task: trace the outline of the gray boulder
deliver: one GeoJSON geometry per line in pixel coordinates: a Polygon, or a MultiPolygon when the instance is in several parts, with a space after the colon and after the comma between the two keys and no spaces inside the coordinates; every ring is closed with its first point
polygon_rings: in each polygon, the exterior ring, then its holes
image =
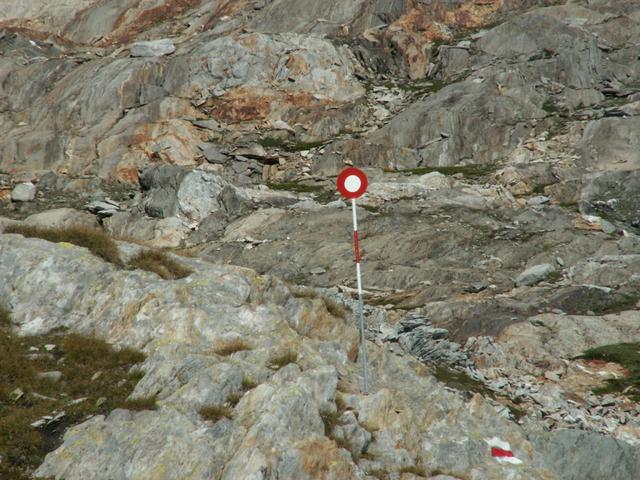
{"type": "Polygon", "coordinates": [[[219,211],[227,213],[235,207],[242,209],[243,201],[237,202],[233,199],[243,199],[249,201],[243,192],[218,175],[202,170],[188,170],[183,168],[171,166],[151,167],[144,171],[140,180],[142,188],[146,191],[143,202],[146,213],[151,216],[159,218],[178,217],[186,223],[199,223],[209,216],[219,211]]]}
{"type": "Polygon", "coordinates": [[[551,264],[545,263],[547,264],[542,264],[533,266],[520,273],[515,281],[517,287],[534,285],[548,278],[550,274],[556,271],[556,267],[551,264]]]}
{"type": "Polygon", "coordinates": [[[11,200],[15,202],[29,202],[35,200],[36,190],[36,186],[30,182],[20,183],[14,187],[11,193],[11,200]]]}

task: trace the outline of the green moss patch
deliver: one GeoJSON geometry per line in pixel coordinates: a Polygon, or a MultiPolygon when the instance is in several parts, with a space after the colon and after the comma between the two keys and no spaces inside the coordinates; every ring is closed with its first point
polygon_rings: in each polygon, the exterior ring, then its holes
{"type": "Polygon", "coordinates": [[[12,333],[9,328],[0,326],[0,454],[3,460],[0,464],[0,479],[26,480],[43,460],[45,455],[59,446],[66,428],[79,423],[96,414],[107,414],[115,408],[142,409],[154,408],[156,399],[126,400],[142,375],[138,372],[133,372],[132,367],[143,361],[144,357],[141,353],[128,349],[116,351],[108,344],[94,338],[72,334],[20,337],[12,333]],[[54,417],[61,412],[65,413],[56,421],[36,427],[30,425],[46,416],[54,417]],[[38,374],[55,371],[61,374],[58,380],[45,377],[38,374]],[[47,349],[44,345],[56,345],[47,349]]]}
{"type": "Polygon", "coordinates": [[[626,377],[618,379],[610,379],[605,386],[593,389],[595,394],[618,393],[623,392],[635,401],[640,401],[640,342],[633,343],[622,343],[603,346],[588,350],[576,358],[591,360],[602,360],[619,364],[629,372],[626,377]]]}

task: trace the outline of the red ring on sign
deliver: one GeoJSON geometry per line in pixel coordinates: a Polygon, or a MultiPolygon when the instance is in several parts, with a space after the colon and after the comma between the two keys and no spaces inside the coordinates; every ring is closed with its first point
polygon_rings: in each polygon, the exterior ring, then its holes
{"type": "Polygon", "coordinates": [[[337,179],[337,188],[342,196],[348,199],[355,199],[360,197],[367,191],[368,181],[366,174],[360,169],[352,167],[348,167],[340,173],[337,179]],[[359,188],[355,191],[347,189],[347,179],[353,176],[358,177],[360,184],[359,188]]]}

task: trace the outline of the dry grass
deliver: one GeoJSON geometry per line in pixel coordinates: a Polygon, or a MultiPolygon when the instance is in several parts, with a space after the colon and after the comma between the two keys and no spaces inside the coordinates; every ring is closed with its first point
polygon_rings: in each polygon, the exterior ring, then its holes
{"type": "Polygon", "coordinates": [[[325,430],[325,436],[333,439],[333,432],[336,426],[338,426],[342,413],[339,409],[335,412],[329,411],[323,412],[322,411],[320,415],[324,424],[325,430]]]}
{"type": "Polygon", "coordinates": [[[311,288],[299,287],[292,287],[292,295],[297,298],[304,298],[312,300],[318,298],[318,294],[315,290],[311,288]]]}
{"type": "Polygon", "coordinates": [[[310,477],[315,479],[324,478],[326,474],[332,469],[333,461],[336,456],[337,445],[332,441],[325,439],[315,439],[308,442],[305,446],[300,449],[302,452],[302,468],[310,477]]]}
{"type": "Polygon", "coordinates": [[[56,243],[64,242],[87,248],[91,252],[104,260],[117,266],[122,266],[122,262],[120,258],[117,246],[113,239],[108,236],[105,232],[86,226],[75,226],[60,228],[42,228],[34,226],[22,225],[10,225],[5,229],[4,233],[11,233],[23,235],[24,237],[39,238],[56,243]]]}
{"type": "Polygon", "coordinates": [[[232,393],[234,394],[230,394],[227,398],[227,402],[231,407],[235,407],[239,402],[243,396],[242,394],[236,393],[232,393]]]}
{"type": "Polygon", "coordinates": [[[172,280],[184,278],[193,273],[192,270],[171,259],[165,253],[155,250],[143,250],[131,260],[128,264],[130,268],[144,270],[152,272],[167,280],[172,280]]]}
{"type": "MultiPolygon", "coordinates": [[[[337,391],[342,393],[353,394],[357,392],[352,388],[352,386],[342,379],[339,379],[337,383],[337,391]]],[[[338,397],[336,397],[337,401],[338,397]]]]}
{"type": "Polygon", "coordinates": [[[297,352],[292,350],[288,350],[283,352],[272,355],[269,361],[269,367],[277,370],[282,368],[289,364],[297,362],[298,356],[297,352]]]}
{"type": "Polygon", "coordinates": [[[248,377],[244,376],[242,380],[242,388],[245,392],[253,389],[257,387],[257,383],[256,383],[248,377]]]}
{"type": "Polygon", "coordinates": [[[409,473],[418,476],[426,477],[430,476],[430,475],[424,467],[420,467],[415,465],[413,466],[402,467],[399,472],[401,474],[405,473],[409,473]]]}
{"type": "Polygon", "coordinates": [[[354,336],[354,337],[349,348],[347,352],[347,356],[350,361],[354,363],[357,362],[359,354],[360,342],[359,338],[358,336],[354,336]]]}
{"type": "Polygon", "coordinates": [[[153,410],[157,409],[156,399],[155,395],[150,397],[145,397],[133,399],[128,399],[118,404],[113,408],[119,408],[136,411],[147,410],[153,410]]]}
{"type": "Polygon", "coordinates": [[[0,304],[0,328],[9,326],[12,324],[11,315],[10,311],[5,307],[3,306],[5,305],[0,304]]]}
{"type": "Polygon", "coordinates": [[[232,419],[233,415],[232,409],[224,405],[209,405],[203,407],[199,410],[199,414],[203,419],[214,422],[217,422],[223,418],[232,419]]]}
{"type": "Polygon", "coordinates": [[[0,451],[3,457],[0,467],[0,479],[24,480],[30,478],[30,472],[41,463],[46,453],[58,447],[66,427],[79,423],[91,415],[106,414],[116,408],[149,408],[153,400],[147,399],[132,401],[126,400],[141,377],[139,373],[131,373],[131,367],[144,359],[143,355],[132,350],[114,351],[108,344],[92,338],[75,335],[55,335],[22,337],[12,334],[10,330],[0,326],[0,451]],[[36,420],[55,411],[62,411],[66,413],[61,422],[42,430],[29,426],[36,420]],[[59,370],[63,374],[60,382],[51,382],[39,377],[38,372],[59,370]],[[56,347],[50,354],[42,347],[53,343],[56,347]],[[71,405],[68,401],[85,397],[84,401],[71,405]],[[30,350],[31,346],[38,349],[36,357],[30,350]],[[13,393],[19,388],[23,393],[20,397],[13,393]],[[97,405],[98,399],[103,399],[101,405],[97,405]],[[92,378],[99,371],[99,376],[92,378]]]}
{"type": "Polygon", "coordinates": [[[251,345],[242,339],[238,338],[235,339],[221,342],[214,346],[214,353],[223,356],[228,356],[234,353],[241,351],[246,351],[252,349],[251,345]]]}
{"type": "Polygon", "coordinates": [[[332,316],[345,320],[346,320],[351,312],[351,310],[347,307],[329,298],[322,298],[328,311],[332,316]]]}

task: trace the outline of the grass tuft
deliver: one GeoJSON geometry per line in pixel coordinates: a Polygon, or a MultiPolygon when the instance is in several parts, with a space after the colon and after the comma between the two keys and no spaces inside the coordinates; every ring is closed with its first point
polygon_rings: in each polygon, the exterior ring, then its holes
{"type": "Polygon", "coordinates": [[[0,304],[0,328],[8,327],[12,325],[11,313],[4,305],[0,304]]]}
{"type": "Polygon", "coordinates": [[[282,368],[292,363],[296,363],[298,358],[298,353],[292,350],[288,350],[283,352],[275,354],[270,358],[269,363],[269,367],[277,370],[282,368]]]}
{"type": "Polygon", "coordinates": [[[333,432],[336,426],[338,426],[339,422],[342,413],[339,409],[335,412],[329,411],[321,412],[320,415],[324,424],[324,428],[325,436],[333,439],[333,432]]]}
{"type": "Polygon", "coordinates": [[[31,238],[40,238],[51,242],[58,243],[67,242],[82,247],[86,248],[95,255],[110,263],[118,266],[122,266],[122,262],[120,258],[117,246],[113,239],[108,236],[105,232],[86,226],[75,226],[60,228],[43,228],[34,226],[22,225],[11,225],[4,229],[4,233],[10,233],[19,234],[31,238]]]}
{"type": "Polygon", "coordinates": [[[237,338],[235,339],[221,342],[214,347],[214,353],[223,356],[228,356],[234,353],[241,351],[251,350],[252,346],[242,339],[237,338]]]}
{"type": "Polygon", "coordinates": [[[154,250],[143,250],[129,262],[129,267],[135,269],[140,269],[155,273],[165,280],[174,280],[184,278],[193,273],[192,270],[171,259],[169,256],[162,252],[154,250]]]}
{"type": "Polygon", "coordinates": [[[113,408],[119,408],[136,411],[149,410],[156,410],[157,406],[156,401],[157,401],[156,396],[152,396],[148,397],[145,397],[125,400],[113,408]]]}
{"type": "Polygon", "coordinates": [[[318,293],[313,289],[311,288],[306,288],[302,287],[304,288],[296,288],[292,289],[292,295],[297,298],[303,298],[312,300],[319,297],[318,293]]]}
{"type": "Polygon", "coordinates": [[[242,388],[245,392],[253,389],[257,387],[258,384],[249,378],[250,377],[245,376],[242,380],[242,388]]]}
{"type": "Polygon", "coordinates": [[[426,477],[430,476],[425,468],[413,465],[414,466],[406,466],[401,468],[399,472],[401,474],[407,473],[408,474],[412,474],[418,476],[426,477]]]}
{"type": "Polygon", "coordinates": [[[335,317],[345,320],[347,319],[351,311],[349,308],[339,303],[332,299],[328,298],[322,298],[329,313],[335,317]]]}
{"type": "Polygon", "coordinates": [[[224,405],[209,405],[202,407],[199,411],[200,416],[205,420],[211,421],[215,423],[224,418],[232,419],[233,415],[232,409],[224,405]]]}
{"type": "Polygon", "coordinates": [[[239,402],[243,396],[242,394],[238,393],[232,393],[234,394],[230,394],[227,398],[227,402],[231,407],[235,407],[239,402]]]}

